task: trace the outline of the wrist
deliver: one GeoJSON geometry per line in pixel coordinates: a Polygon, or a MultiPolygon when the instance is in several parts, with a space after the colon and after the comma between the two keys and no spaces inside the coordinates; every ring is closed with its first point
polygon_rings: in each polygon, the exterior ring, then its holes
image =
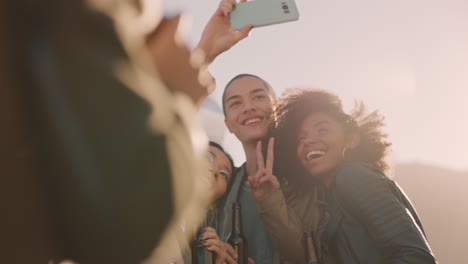
{"type": "Polygon", "coordinates": [[[273,192],[262,200],[257,200],[256,202],[257,208],[260,213],[263,213],[268,212],[275,209],[281,204],[284,202],[284,198],[283,193],[279,190],[273,192]]]}
{"type": "Polygon", "coordinates": [[[200,52],[203,54],[203,58],[205,63],[208,64],[212,63],[216,57],[212,52],[213,49],[210,44],[205,42],[201,41],[197,46],[194,51],[200,52]]]}

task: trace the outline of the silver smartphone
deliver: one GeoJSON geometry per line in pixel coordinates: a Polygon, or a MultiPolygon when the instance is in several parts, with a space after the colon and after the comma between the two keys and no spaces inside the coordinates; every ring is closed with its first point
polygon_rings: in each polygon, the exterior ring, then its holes
{"type": "Polygon", "coordinates": [[[235,8],[230,14],[230,20],[232,28],[236,30],[240,30],[247,25],[253,24],[255,28],[258,27],[298,20],[299,18],[299,13],[296,4],[294,0],[250,0],[252,1],[238,3],[235,8]]]}

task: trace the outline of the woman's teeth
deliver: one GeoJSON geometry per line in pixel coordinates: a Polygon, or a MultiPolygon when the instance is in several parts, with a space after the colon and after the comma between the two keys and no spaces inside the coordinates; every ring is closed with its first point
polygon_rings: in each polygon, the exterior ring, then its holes
{"type": "Polygon", "coordinates": [[[306,154],[306,155],[307,160],[310,160],[318,158],[324,155],[325,153],[324,151],[318,150],[313,150],[315,151],[311,151],[306,154]]]}
{"type": "Polygon", "coordinates": [[[260,122],[262,120],[259,118],[253,118],[255,119],[250,119],[245,122],[245,125],[248,125],[254,123],[260,122]]]}

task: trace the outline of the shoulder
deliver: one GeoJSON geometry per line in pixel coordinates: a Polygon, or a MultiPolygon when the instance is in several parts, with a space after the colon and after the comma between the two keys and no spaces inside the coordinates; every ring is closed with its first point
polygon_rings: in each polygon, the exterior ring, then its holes
{"type": "Polygon", "coordinates": [[[234,170],[232,181],[233,183],[237,182],[241,182],[244,177],[245,173],[246,173],[245,168],[245,162],[244,164],[234,170]]]}
{"type": "Polygon", "coordinates": [[[226,197],[225,200],[230,203],[234,201],[237,197],[241,183],[245,173],[245,168],[243,164],[242,166],[235,169],[228,185],[227,190],[225,194],[226,197]]]}
{"type": "Polygon", "coordinates": [[[341,186],[361,184],[365,183],[369,181],[385,181],[391,180],[376,168],[364,163],[356,162],[351,162],[345,164],[339,168],[336,174],[335,178],[335,182],[337,186],[341,186]]]}
{"type": "Polygon", "coordinates": [[[407,198],[401,199],[402,193],[396,193],[394,188],[398,188],[395,183],[378,170],[364,164],[354,163],[344,165],[337,173],[335,181],[334,195],[337,199],[339,204],[348,212],[360,221],[361,221],[375,241],[387,245],[390,240],[401,234],[416,234],[421,235],[420,222],[414,209],[407,198]],[[410,228],[416,225],[420,227],[410,228]]]}
{"type": "Polygon", "coordinates": [[[352,162],[343,165],[338,171],[335,177],[335,188],[338,194],[338,195],[347,197],[354,196],[361,196],[372,193],[387,192],[388,190],[390,179],[379,170],[371,166],[364,163],[352,162]]]}
{"type": "Polygon", "coordinates": [[[245,174],[246,170],[246,163],[243,163],[241,166],[236,168],[235,170],[234,177],[244,176],[243,175],[245,174]]]}

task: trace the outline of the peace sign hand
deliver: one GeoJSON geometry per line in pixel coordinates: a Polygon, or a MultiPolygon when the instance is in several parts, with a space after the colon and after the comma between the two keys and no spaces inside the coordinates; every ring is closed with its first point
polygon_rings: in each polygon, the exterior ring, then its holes
{"type": "Polygon", "coordinates": [[[251,193],[255,200],[259,201],[264,199],[270,196],[281,188],[277,178],[272,174],[274,157],[274,138],[270,138],[268,144],[267,157],[265,166],[264,158],[262,152],[262,143],[259,141],[256,148],[257,164],[257,172],[255,176],[249,176],[248,179],[251,189],[251,193]]]}

